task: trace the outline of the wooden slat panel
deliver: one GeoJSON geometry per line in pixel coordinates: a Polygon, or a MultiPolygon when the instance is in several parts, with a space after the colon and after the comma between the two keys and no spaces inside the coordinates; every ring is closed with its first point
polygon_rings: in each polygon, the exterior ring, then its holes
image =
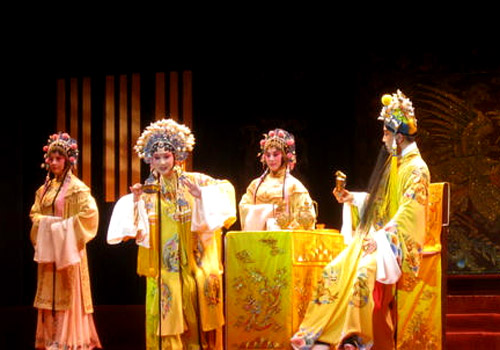
{"type": "Polygon", "coordinates": [[[141,116],[140,113],[140,74],[132,74],[131,93],[131,148],[132,152],[131,161],[131,166],[132,170],[131,175],[131,184],[140,183],[140,159],[132,149],[140,135],[141,128],[140,121],[141,116]]]}
{"type": "MultiPolygon", "coordinates": [[[[193,110],[192,87],[192,71],[184,71],[182,81],[183,82],[182,105],[183,123],[191,129],[192,129],[193,110]]],[[[188,158],[186,162],[186,170],[192,171],[192,166],[193,160],[192,155],[188,158]]]]}
{"type": "Polygon", "coordinates": [[[62,131],[66,130],[66,102],[65,83],[65,79],[57,79],[57,89],[56,108],[57,110],[56,131],[62,131]]]}
{"type": "Polygon", "coordinates": [[[163,119],[166,115],[165,96],[165,73],[156,73],[155,90],[155,120],[163,119]]]}
{"type": "Polygon", "coordinates": [[[119,195],[122,196],[128,193],[128,176],[129,166],[128,162],[129,148],[130,147],[128,139],[128,108],[127,77],[125,74],[120,76],[119,109],[119,179],[119,195]]]}
{"type": "Polygon", "coordinates": [[[183,71],[183,93],[182,97],[183,107],[182,111],[183,113],[183,124],[191,128],[192,127],[193,107],[192,102],[193,104],[192,91],[192,71],[183,71]]]}
{"type": "Polygon", "coordinates": [[[179,91],[178,87],[179,85],[179,81],[178,72],[170,72],[169,97],[169,114],[172,119],[176,121],[178,121],[179,117],[179,91]]]}
{"type": "MultiPolygon", "coordinates": [[[[70,81],[70,124],[69,126],[70,130],[69,132],[71,136],[79,142],[80,142],[79,137],[78,130],[79,132],[78,125],[78,103],[79,105],[78,96],[78,80],[75,78],[71,78],[70,81]]],[[[79,165],[77,168],[77,173],[78,177],[82,178],[81,168],[79,165]]]]}
{"type": "Polygon", "coordinates": [[[91,187],[91,82],[90,78],[86,77],[87,78],[83,78],[82,89],[82,129],[81,152],[81,163],[82,178],[83,182],[87,184],[87,186],[91,187]]]}
{"type": "Polygon", "coordinates": [[[79,104],[78,97],[78,82],[77,78],[71,78],[70,81],[70,128],[69,132],[72,137],[79,141],[78,138],[78,102],[79,104]]]}
{"type": "Polygon", "coordinates": [[[105,95],[105,103],[104,136],[104,165],[105,199],[107,202],[111,202],[115,201],[115,121],[114,76],[106,76],[105,95]]]}

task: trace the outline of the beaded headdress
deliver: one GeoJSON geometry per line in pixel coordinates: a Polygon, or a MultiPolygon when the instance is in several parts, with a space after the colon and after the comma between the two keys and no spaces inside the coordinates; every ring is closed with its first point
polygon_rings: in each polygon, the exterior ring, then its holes
{"type": "Polygon", "coordinates": [[[384,105],[378,118],[379,120],[383,120],[386,128],[395,133],[400,133],[407,136],[414,136],[417,132],[417,120],[414,114],[414,109],[410,100],[398,88],[397,93],[391,95],[387,94],[382,97],[382,104],[384,105]]]}
{"type": "Polygon", "coordinates": [[[49,167],[49,154],[54,151],[57,151],[61,153],[66,157],[72,167],[76,166],[78,159],[79,152],[78,147],[77,141],[75,139],[71,138],[69,134],[65,132],[59,132],[51,135],[48,139],[47,144],[43,147],[44,155],[45,162],[40,166],[48,171],[49,167]]]}
{"type": "Polygon", "coordinates": [[[264,162],[263,155],[266,149],[270,147],[275,147],[280,150],[284,153],[287,159],[290,168],[294,167],[296,163],[295,141],[293,135],[285,130],[277,128],[270,131],[266,134],[264,134],[264,138],[260,141],[260,145],[261,151],[258,156],[261,156],[261,161],[264,162]]]}
{"type": "Polygon", "coordinates": [[[137,141],[134,149],[139,157],[143,159],[145,163],[149,164],[155,151],[161,147],[170,151],[174,154],[177,161],[184,161],[192,150],[195,143],[195,139],[190,130],[187,126],[178,123],[171,119],[163,119],[152,123],[145,129],[137,141]]]}

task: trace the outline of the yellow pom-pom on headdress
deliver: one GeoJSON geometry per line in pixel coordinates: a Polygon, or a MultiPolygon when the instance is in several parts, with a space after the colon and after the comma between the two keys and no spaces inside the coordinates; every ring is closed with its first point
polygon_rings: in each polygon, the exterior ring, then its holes
{"type": "Polygon", "coordinates": [[[399,89],[394,95],[386,94],[382,96],[381,100],[383,107],[378,118],[379,120],[383,120],[386,128],[393,132],[409,136],[415,135],[417,131],[417,120],[414,114],[414,109],[410,100],[399,89]]]}
{"type": "Polygon", "coordinates": [[[389,106],[391,104],[392,100],[392,96],[390,94],[386,94],[382,96],[381,101],[384,106],[389,106]]]}

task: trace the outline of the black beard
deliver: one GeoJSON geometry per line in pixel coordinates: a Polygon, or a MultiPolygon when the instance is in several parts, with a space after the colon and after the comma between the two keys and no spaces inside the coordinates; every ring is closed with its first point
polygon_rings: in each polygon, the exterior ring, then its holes
{"type": "Polygon", "coordinates": [[[361,214],[360,223],[359,227],[364,232],[368,232],[373,222],[377,207],[379,203],[379,199],[384,196],[387,185],[390,169],[390,154],[384,145],[380,149],[375,166],[371,174],[367,190],[369,194],[361,214]]]}

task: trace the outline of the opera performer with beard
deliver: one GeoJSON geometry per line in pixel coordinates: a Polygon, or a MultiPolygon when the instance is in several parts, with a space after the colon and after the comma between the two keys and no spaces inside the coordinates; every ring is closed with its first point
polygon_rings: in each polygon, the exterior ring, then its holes
{"type": "Polygon", "coordinates": [[[412,103],[399,89],[395,94],[382,96],[383,107],[379,117],[383,122],[383,148],[371,177],[367,194],[335,189],[333,193],[339,203],[345,203],[344,208],[349,208],[352,215],[345,215],[349,222],[343,222],[343,231],[354,231],[348,245],[324,270],[300,327],[290,341],[295,350],[350,349],[395,349],[394,324],[394,298],[398,281],[404,277],[414,277],[418,274],[426,226],[426,213],[430,175],[426,164],[420,155],[415,139],[417,124],[412,103]]]}

